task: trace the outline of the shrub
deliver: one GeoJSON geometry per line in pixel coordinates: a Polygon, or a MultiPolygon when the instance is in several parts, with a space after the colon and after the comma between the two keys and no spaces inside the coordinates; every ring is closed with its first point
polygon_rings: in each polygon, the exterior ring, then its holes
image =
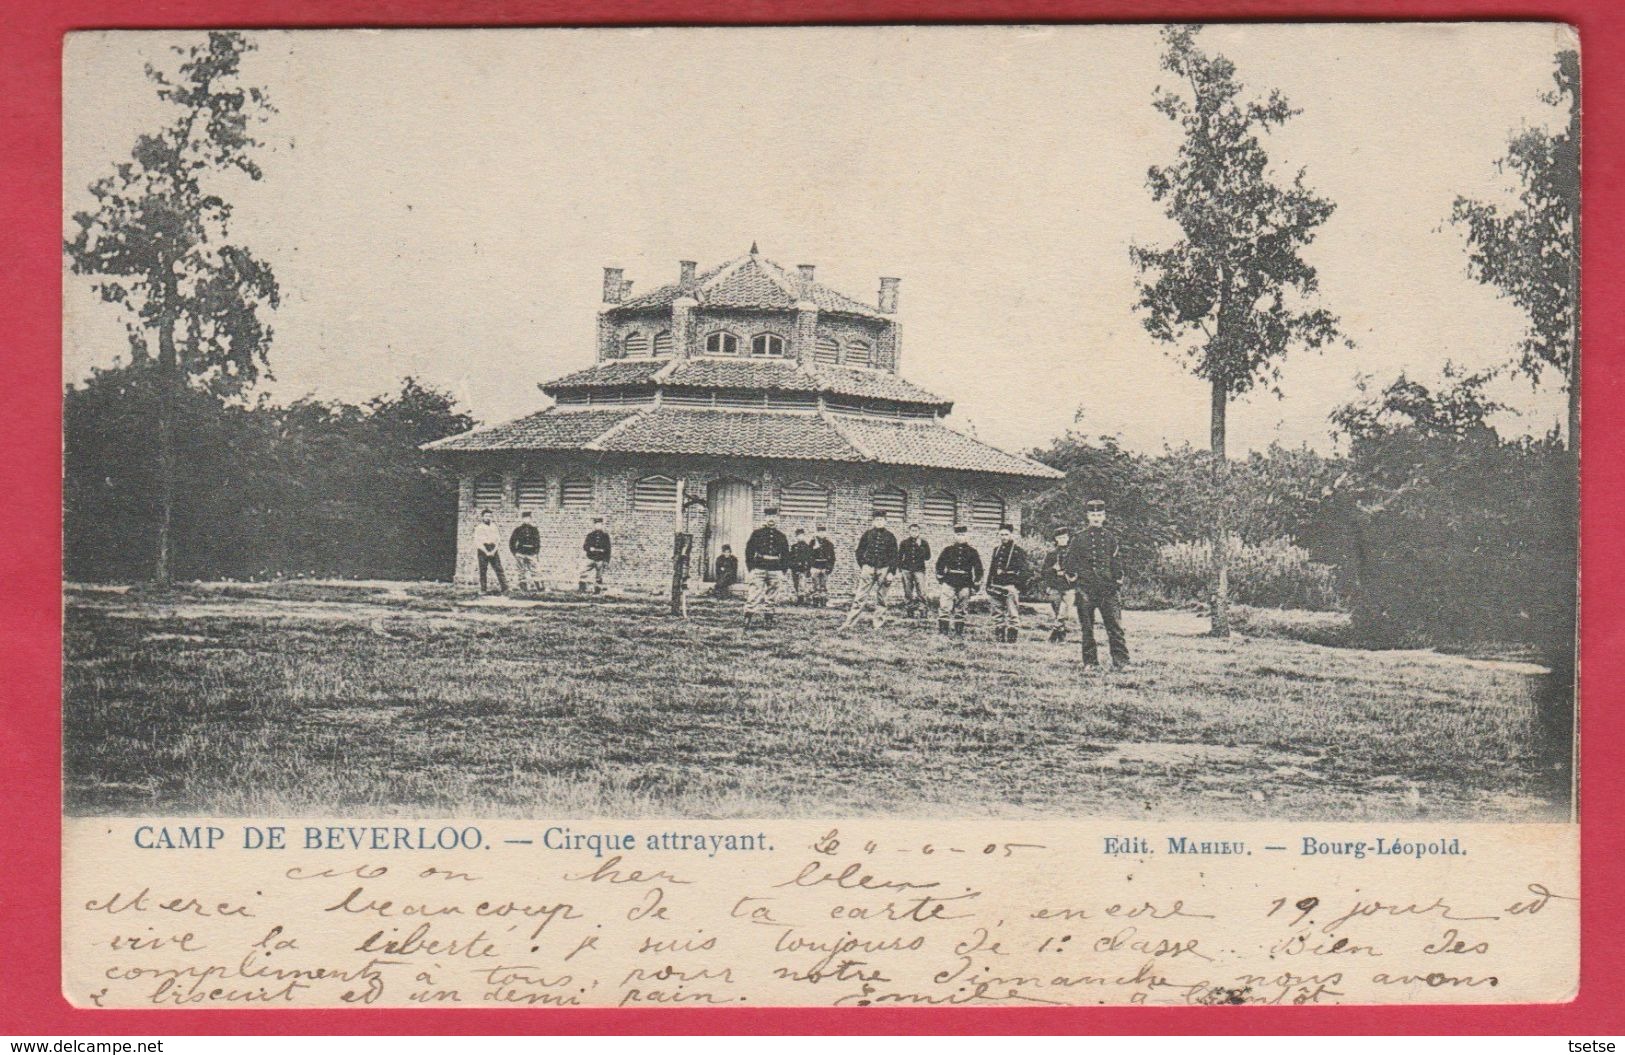
{"type": "MultiPolygon", "coordinates": [[[[1229,574],[1230,596],[1235,602],[1243,605],[1324,611],[1338,608],[1337,572],[1332,566],[1311,561],[1307,551],[1287,540],[1279,538],[1252,545],[1232,536],[1229,541],[1229,574]]],[[[1163,596],[1174,602],[1208,600],[1211,585],[1212,545],[1209,540],[1168,543],[1159,548],[1141,592],[1163,596]]]]}

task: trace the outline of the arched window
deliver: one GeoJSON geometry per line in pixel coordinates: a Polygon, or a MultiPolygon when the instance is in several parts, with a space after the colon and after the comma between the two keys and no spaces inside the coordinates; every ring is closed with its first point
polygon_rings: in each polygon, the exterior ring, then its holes
{"type": "Polygon", "coordinates": [[[816,362],[831,365],[837,365],[840,359],[839,346],[835,339],[826,336],[817,338],[815,345],[814,356],[816,362]]]}
{"type": "Polygon", "coordinates": [[[573,477],[564,479],[561,483],[560,494],[560,509],[566,511],[585,511],[593,507],[594,487],[591,478],[573,477]]]}
{"type": "Polygon", "coordinates": [[[676,479],[662,475],[652,475],[638,480],[634,486],[632,497],[632,507],[635,512],[662,513],[670,513],[675,510],[677,485],[676,479]]]}
{"type": "Polygon", "coordinates": [[[907,518],[908,504],[906,492],[899,488],[887,486],[876,490],[872,496],[871,508],[873,513],[885,513],[894,523],[907,518]]]}
{"type": "Polygon", "coordinates": [[[786,517],[821,518],[828,516],[830,504],[830,492],[824,486],[808,481],[800,481],[782,488],[779,506],[782,514],[786,517]]]}
{"type": "Polygon", "coordinates": [[[653,356],[658,357],[669,357],[672,353],[672,337],[669,330],[661,330],[654,335],[653,342],[653,356]]]}
{"type": "Polygon", "coordinates": [[[975,499],[972,504],[971,520],[974,525],[980,528],[997,530],[1005,520],[1005,505],[1003,500],[996,496],[983,496],[975,499]]]}
{"type": "Polygon", "coordinates": [[[705,350],[707,354],[716,355],[737,355],[739,351],[739,341],[737,336],[727,331],[714,331],[707,336],[705,342],[705,350]]]}
{"type": "Polygon", "coordinates": [[[771,333],[763,333],[755,336],[752,341],[752,355],[756,357],[783,357],[785,350],[785,342],[781,336],[771,333]]]}
{"type": "Polygon", "coordinates": [[[627,333],[623,340],[623,350],[625,357],[642,357],[648,355],[649,343],[648,335],[641,332],[627,333]]]}
{"type": "Polygon", "coordinates": [[[854,339],[847,342],[845,349],[845,362],[849,365],[868,367],[872,362],[872,346],[868,341],[854,339]]]}
{"type": "Polygon", "coordinates": [[[522,509],[543,509],[547,503],[548,487],[545,477],[537,475],[525,475],[518,480],[516,488],[517,505],[522,509]]]}
{"type": "Polygon", "coordinates": [[[958,512],[958,501],[955,495],[948,493],[932,493],[925,496],[923,507],[924,521],[928,524],[944,526],[951,526],[957,522],[958,512]]]}
{"type": "Polygon", "coordinates": [[[499,475],[487,474],[476,478],[473,485],[474,508],[482,510],[499,510],[502,506],[504,498],[504,481],[499,475]]]}

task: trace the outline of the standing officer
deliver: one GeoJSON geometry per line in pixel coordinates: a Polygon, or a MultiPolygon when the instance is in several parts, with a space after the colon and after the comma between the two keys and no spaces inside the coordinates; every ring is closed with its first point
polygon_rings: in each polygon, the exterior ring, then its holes
{"type": "Polygon", "coordinates": [[[1014,643],[1017,639],[1020,626],[1020,590],[1028,578],[1029,566],[1027,554],[1015,541],[1013,525],[1006,523],[1001,526],[999,534],[1000,540],[989,561],[987,591],[993,603],[995,639],[1002,643],[1014,643]]]}
{"type": "Polygon", "coordinates": [[[541,587],[538,569],[538,556],[541,544],[539,531],[533,521],[531,512],[527,510],[521,513],[521,522],[510,535],[509,548],[515,559],[519,590],[539,592],[541,587]]]}
{"type": "Polygon", "coordinates": [[[884,511],[876,511],[873,515],[872,527],[861,536],[856,553],[858,569],[851,610],[842,625],[843,630],[850,628],[860,619],[866,610],[873,610],[873,625],[877,629],[885,623],[885,591],[897,564],[898,545],[896,537],[886,526],[887,519],[884,511]]]}
{"type": "Polygon", "coordinates": [[[943,588],[939,598],[939,610],[938,633],[964,636],[967,603],[980,587],[984,568],[979,553],[967,540],[968,528],[962,523],[954,527],[955,541],[943,550],[936,561],[936,577],[943,588]]]}
{"type": "Polygon", "coordinates": [[[1076,617],[1077,590],[1076,583],[1069,576],[1068,567],[1070,552],[1070,529],[1064,526],[1055,529],[1053,536],[1055,546],[1045,558],[1043,569],[1043,581],[1052,594],[1051,600],[1054,622],[1049,639],[1051,643],[1064,643],[1070,626],[1076,617]]]}
{"type": "Polygon", "coordinates": [[[929,543],[921,537],[919,523],[910,524],[910,534],[899,546],[897,565],[903,586],[905,610],[910,617],[916,618],[923,615],[929,606],[925,593],[925,574],[931,555],[929,543]]]}
{"type": "Polygon", "coordinates": [[[827,536],[826,527],[822,522],[816,525],[815,535],[810,545],[811,556],[809,576],[810,584],[810,602],[816,606],[823,607],[828,603],[828,578],[835,564],[836,554],[834,544],[827,536]]]}
{"type": "Polygon", "coordinates": [[[805,537],[805,530],[798,526],[795,530],[795,538],[790,550],[790,569],[792,589],[796,604],[805,603],[808,579],[811,569],[812,549],[805,537]]]}
{"type": "Polygon", "coordinates": [[[769,507],[764,510],[764,521],[750,536],[746,544],[745,557],[749,586],[745,615],[745,626],[749,629],[758,613],[762,616],[764,625],[771,626],[774,620],[773,609],[782,595],[790,562],[790,545],[785,535],[777,527],[777,508],[769,507]]]}
{"type": "Polygon", "coordinates": [[[1120,544],[1115,534],[1104,526],[1106,518],[1105,503],[1097,499],[1086,502],[1087,526],[1069,553],[1068,572],[1076,587],[1076,601],[1082,637],[1082,660],[1085,667],[1098,667],[1099,660],[1094,632],[1094,613],[1098,610],[1107,633],[1113,667],[1125,667],[1130,661],[1122,624],[1120,594],[1122,575],[1120,544]]]}
{"type": "Polygon", "coordinates": [[[593,580],[593,592],[600,595],[603,591],[603,579],[609,563],[612,547],[611,537],[605,528],[603,516],[594,516],[593,527],[586,536],[583,546],[585,558],[578,580],[578,592],[587,593],[589,577],[593,580]]]}

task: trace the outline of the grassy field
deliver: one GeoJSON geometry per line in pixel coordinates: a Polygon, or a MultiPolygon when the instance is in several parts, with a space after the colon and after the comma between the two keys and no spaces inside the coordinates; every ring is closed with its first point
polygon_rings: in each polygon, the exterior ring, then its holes
{"type": "Polygon", "coordinates": [[[772,630],[743,632],[738,605],[697,600],[690,621],[671,620],[654,601],[560,599],[534,607],[465,606],[466,589],[379,583],[344,587],[300,584],[193,589],[159,599],[109,590],[69,590],[65,634],[65,797],[69,813],[156,813],[555,816],[1073,815],[1142,817],[1535,820],[1567,816],[1561,782],[1535,761],[1532,695],[1538,667],[1423,652],[1368,652],[1272,638],[1208,639],[1201,618],[1184,612],[1128,612],[1126,621],[1137,664],[1125,672],[1084,673],[1074,644],[1060,649],[1033,633],[1014,648],[994,645],[981,625],[963,642],[938,638],[927,623],[838,633],[839,612],[788,610],[772,630]]]}

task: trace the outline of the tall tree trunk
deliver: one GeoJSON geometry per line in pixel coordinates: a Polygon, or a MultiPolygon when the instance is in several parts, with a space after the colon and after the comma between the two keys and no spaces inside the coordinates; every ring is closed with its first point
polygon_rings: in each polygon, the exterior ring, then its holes
{"type": "Polygon", "coordinates": [[[1226,431],[1227,387],[1220,378],[1212,382],[1211,405],[1211,429],[1212,477],[1215,506],[1212,539],[1212,575],[1211,634],[1215,637],[1228,637],[1230,632],[1228,585],[1228,543],[1229,539],[1228,466],[1226,454],[1226,431]]]}
{"type": "Polygon", "coordinates": [[[159,319],[158,400],[159,491],[159,516],[157,530],[154,581],[165,588],[173,582],[171,542],[176,469],[174,434],[175,396],[179,383],[179,364],[174,332],[175,322],[173,311],[169,309],[159,319]]]}

